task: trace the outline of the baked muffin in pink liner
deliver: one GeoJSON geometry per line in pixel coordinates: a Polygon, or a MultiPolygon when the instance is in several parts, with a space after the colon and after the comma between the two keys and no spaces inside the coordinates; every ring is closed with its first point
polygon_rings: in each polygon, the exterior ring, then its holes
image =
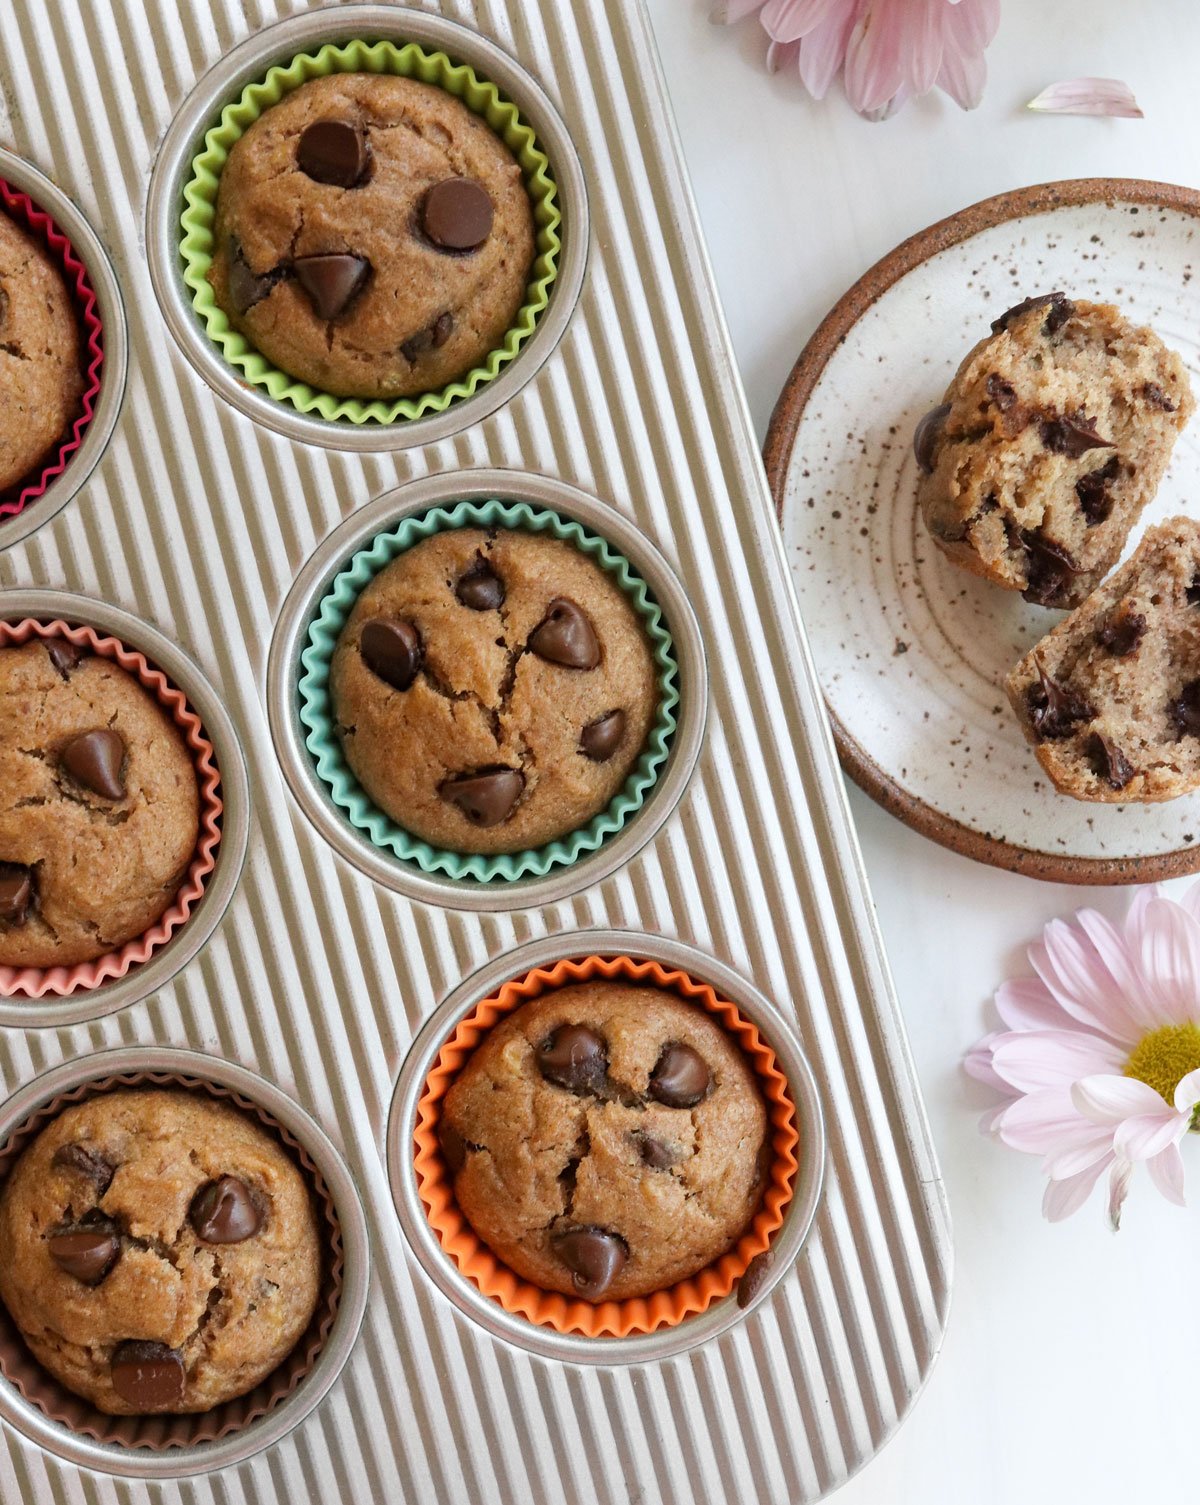
{"type": "Polygon", "coordinates": [[[0,211],[43,246],[53,264],[60,271],[75,308],[79,325],[83,387],[77,412],[58,444],[52,447],[38,467],[13,486],[0,492],[0,530],[5,518],[18,515],[44,494],[51,483],[62,474],[79,448],[93,416],[100,391],[104,362],[103,331],[96,296],[83,262],[53,219],[27,196],[0,177],[0,211]]]}
{"type": "Polygon", "coordinates": [[[214,867],[222,832],[221,779],[214,748],[184,694],[140,653],[88,626],[70,626],[62,620],[0,622],[0,650],[23,646],[36,641],[57,641],[116,664],[149,693],[176,726],[193,765],[199,799],[197,844],[175,895],[154,923],[132,940],[96,958],[69,965],[23,966],[0,964],[0,998],[26,998],[63,997],[115,981],[145,962],[183,927],[201,898],[214,867]]]}

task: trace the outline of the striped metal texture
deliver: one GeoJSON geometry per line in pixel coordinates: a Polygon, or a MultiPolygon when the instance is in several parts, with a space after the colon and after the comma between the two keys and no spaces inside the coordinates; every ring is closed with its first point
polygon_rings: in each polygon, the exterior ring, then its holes
{"type": "Polygon", "coordinates": [[[152,157],[173,112],[202,72],[253,30],[307,7],[282,0],[0,0],[1,139],[37,164],[80,204],[112,251],[130,321],[130,388],[113,442],[85,489],[55,521],[0,556],[0,586],[65,588],[123,605],[181,641],[221,691],[245,745],[255,807],[246,874],[225,920],[202,955],[154,999],[88,1026],[0,1035],[0,1068],[7,1091],[56,1062],[123,1042],[184,1044],[245,1063],[296,1095],[343,1148],[366,1201],[376,1260],[365,1328],[340,1383],[291,1439],[226,1473],[148,1487],[79,1471],[5,1431],[0,1435],[0,1499],[7,1502],[437,1502],[799,1501],[816,1499],[869,1457],[910,1406],[940,1342],[949,1288],[949,1222],[773,517],[680,164],[645,16],[636,0],[445,0],[437,9],[493,37],[536,75],[561,108],[585,164],[593,221],[592,257],[582,300],[559,351],[509,407],[450,441],[382,457],[333,454],[268,434],[220,402],[185,365],[159,317],[143,255],[143,214],[152,157]],[[374,886],[329,851],[288,799],[275,761],[263,706],[266,653],[277,611],[297,570],[335,523],[368,499],[418,474],[485,465],[546,472],[607,498],[649,532],[679,572],[699,614],[711,665],[711,720],[696,776],[679,810],[628,867],[570,900],[526,912],[477,916],[414,905],[374,886]],[[384,1123],[398,1067],[420,1021],[474,968],[525,939],[595,924],[675,935],[732,964],[795,1018],[824,1096],[830,1148],[824,1203],[804,1255],[767,1304],[721,1339],[668,1364],[587,1371],[533,1358],[483,1334],[433,1291],[402,1243],[381,1157],[384,1123]]]}

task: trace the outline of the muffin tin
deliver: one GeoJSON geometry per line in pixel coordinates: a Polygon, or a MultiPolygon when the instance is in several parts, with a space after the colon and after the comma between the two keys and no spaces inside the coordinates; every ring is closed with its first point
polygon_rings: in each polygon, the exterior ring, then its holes
{"type": "MultiPolygon", "coordinates": [[[[199,1451],[187,1497],[197,1505],[324,1499],[463,1505],[486,1498],[571,1500],[815,1500],[863,1463],[901,1420],[931,1366],[946,1319],[950,1257],[946,1207],[767,493],[674,144],[645,15],[622,0],[446,0],[425,7],[332,5],[258,29],[196,0],[100,0],[78,18],[26,22],[0,9],[0,55],[19,149],[69,185],[112,239],[131,325],[131,398],[85,498],[27,544],[0,554],[0,588],[61,588],[121,606],[171,639],[199,658],[246,751],[251,832],[244,878],[206,948],[148,1000],[83,1026],[0,1031],[0,1085],[12,1092],[52,1065],[86,1072],[93,1052],[122,1043],[143,1052],[181,1044],[246,1068],[292,1106],[301,1143],[321,1125],[341,1149],[361,1195],[376,1271],[359,1341],[327,1395],[296,1389],[305,1427],[252,1465],[247,1453],[199,1451]],[[600,1337],[551,1354],[546,1331],[470,1302],[423,1238],[406,1157],[411,1095],[430,1045],[486,983],[527,969],[531,957],[577,956],[608,947],[666,961],[714,984],[765,1028],[798,1104],[803,1167],[764,1289],[743,1312],[731,1297],[626,1351],[600,1337]],[[475,495],[525,498],[578,517],[631,558],[658,596],[680,655],[680,719],[667,768],[641,811],[592,857],[501,897],[404,881],[337,833],[305,770],[295,716],[295,649],[322,583],[353,546],[402,510],[475,495]],[[211,348],[192,311],[176,257],[179,188],[198,134],[245,79],[314,46],[357,36],[437,45],[500,85],[537,129],[561,192],[564,252],[551,303],[526,348],[497,379],[444,413],[387,429],[312,420],[243,387],[211,348]]],[[[26,1426],[0,1470],[58,1498],[89,1488],[76,1465],[144,1475],[139,1449],[101,1459],[63,1451],[26,1426]]],[[[135,1483],[120,1498],[147,1501],[162,1492],[135,1483]]],[[[269,0],[255,18],[293,7],[269,0]]]]}

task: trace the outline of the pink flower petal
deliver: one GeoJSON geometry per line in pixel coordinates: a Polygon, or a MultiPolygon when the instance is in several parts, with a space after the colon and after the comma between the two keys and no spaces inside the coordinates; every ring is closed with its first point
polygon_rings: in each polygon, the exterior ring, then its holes
{"type": "Polygon", "coordinates": [[[1077,1080],[1099,1074],[1119,1073],[1125,1059],[1125,1052],[1119,1047],[1088,1032],[1063,1030],[1059,1031],[1032,1031],[1004,1035],[992,1043],[990,1064],[1001,1079],[1020,1091],[1029,1092],[1056,1086],[1068,1087],[1077,1080]]]}
{"type": "Polygon", "coordinates": [[[1000,0],[950,0],[950,10],[944,14],[947,30],[947,43],[963,53],[981,53],[990,45],[999,27],[1001,12],[1000,0]]]}
{"type": "Polygon", "coordinates": [[[1114,1159],[1110,1176],[1108,1207],[1108,1217],[1113,1232],[1119,1231],[1122,1212],[1132,1175],[1133,1167],[1129,1162],[1114,1159]]]}
{"type": "Polygon", "coordinates": [[[771,41],[768,46],[766,57],[766,65],[768,72],[774,74],[782,71],[791,66],[798,59],[799,43],[782,43],[771,41]]]}
{"type": "Polygon", "coordinates": [[[1144,987],[1166,1013],[1171,1023],[1200,1022],[1200,923],[1183,907],[1164,897],[1153,899],[1145,906],[1141,931],[1140,960],[1144,987]]]}
{"type": "Polygon", "coordinates": [[[1167,1022],[1156,1008],[1145,999],[1138,957],[1140,950],[1141,919],[1138,923],[1136,947],[1131,946],[1126,934],[1119,930],[1097,911],[1086,909],[1077,913],[1075,920],[1087,938],[1104,968],[1110,974],[1129,1021],[1128,1029],[1122,1032],[1121,1038],[1131,1046],[1145,1032],[1167,1022]]]}
{"type": "Polygon", "coordinates": [[[1132,1045],[1144,1031],[1130,1013],[1121,990],[1104,960],[1082,931],[1059,921],[1053,921],[1045,927],[1043,940],[1030,946],[1028,952],[1030,962],[1060,1005],[1077,1021],[1123,1044],[1132,1045]]]}
{"type": "Polygon", "coordinates": [[[1100,1176],[1113,1160],[1110,1154],[1093,1166],[1069,1178],[1048,1181],[1043,1198],[1042,1211],[1048,1221],[1055,1222],[1061,1221],[1079,1209],[1090,1195],[1100,1176]]]}
{"type": "Polygon", "coordinates": [[[1095,1075],[1077,1082],[1069,1089],[1070,1100],[1080,1115],[1094,1123],[1115,1125],[1130,1117],[1145,1114],[1152,1114],[1163,1107],[1163,1101],[1159,1094],[1146,1084],[1136,1079],[1113,1075],[1095,1075]]]}
{"type": "Polygon", "coordinates": [[[912,94],[924,94],[934,87],[942,65],[944,43],[943,20],[947,13],[946,0],[910,0],[910,18],[905,41],[905,54],[907,81],[912,94]]]}
{"type": "Polygon", "coordinates": [[[1151,1178],[1163,1196],[1169,1201],[1179,1206],[1186,1206],[1184,1190],[1184,1163],[1178,1144],[1173,1144],[1146,1162],[1151,1178]]]}
{"type": "Polygon", "coordinates": [[[775,41],[783,43],[797,41],[819,26],[838,10],[844,8],[844,0],[767,0],[760,17],[761,23],[775,41]]]}
{"type": "Polygon", "coordinates": [[[1194,918],[1200,921],[1200,880],[1188,888],[1178,901],[1194,918]]]}
{"type": "Polygon", "coordinates": [[[1092,1125],[1086,1139],[1081,1133],[1077,1143],[1063,1146],[1044,1157],[1042,1169],[1051,1180],[1068,1179],[1105,1159],[1114,1149],[1111,1130],[1092,1125]]]}
{"type": "Polygon", "coordinates": [[[972,110],[978,107],[982,99],[987,79],[987,69],[984,53],[966,54],[947,48],[937,80],[937,86],[950,96],[963,110],[972,110]]]}
{"type": "Polygon", "coordinates": [[[846,3],[806,35],[801,42],[799,58],[799,72],[805,87],[814,98],[819,100],[823,98],[844,62],[847,44],[857,18],[857,3],[846,3]]]}
{"type": "Polygon", "coordinates": [[[1131,118],[1143,118],[1143,112],[1138,106],[1132,91],[1128,85],[1118,80],[1098,78],[1079,78],[1055,83],[1045,89],[1028,104],[1029,109],[1043,113],[1131,118]]]}
{"type": "Polygon", "coordinates": [[[1113,1138],[1113,1148],[1118,1157],[1136,1162],[1150,1159],[1178,1141],[1186,1131],[1188,1121],[1161,1102],[1162,1111],[1130,1117],[1117,1126],[1113,1138]]]}
{"type": "Polygon", "coordinates": [[[997,1074],[992,1066],[991,1055],[993,1042],[1003,1037],[999,1032],[993,1032],[982,1039],[965,1054],[963,1064],[965,1071],[974,1079],[1002,1093],[1012,1096],[1012,1090],[997,1074]]]}
{"type": "Polygon", "coordinates": [[[1002,1020],[1011,1031],[1070,1028],[1076,1023],[1061,1006],[1039,977],[1015,979],[1002,983],[995,994],[995,1004],[1002,1020]]]}
{"type": "Polygon", "coordinates": [[[992,1138],[999,1138],[1000,1125],[1011,1103],[1010,1101],[1006,1101],[987,1111],[980,1117],[978,1127],[980,1134],[992,1138]]]}
{"type": "Polygon", "coordinates": [[[1042,1155],[1055,1151],[1092,1135],[1096,1126],[1080,1114],[1072,1102],[1070,1092],[1061,1087],[1029,1094],[1011,1103],[1004,1114],[998,1129],[1000,1139],[1010,1147],[1022,1152],[1042,1155]]]}
{"type": "Polygon", "coordinates": [[[1176,1086],[1173,1098],[1175,1107],[1179,1112],[1189,1116],[1200,1101],[1200,1067],[1185,1075],[1176,1086]]]}
{"type": "Polygon", "coordinates": [[[860,15],[847,44],[843,83],[848,99],[855,110],[865,115],[885,108],[905,82],[903,52],[904,7],[881,0],[867,0],[866,9],[860,15]]]}

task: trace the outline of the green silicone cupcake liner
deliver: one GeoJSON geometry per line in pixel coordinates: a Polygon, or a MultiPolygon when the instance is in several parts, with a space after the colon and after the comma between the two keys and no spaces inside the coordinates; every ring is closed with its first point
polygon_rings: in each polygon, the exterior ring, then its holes
{"type": "Polygon", "coordinates": [[[456,64],[443,52],[429,52],[414,44],[355,42],[297,56],[286,66],[276,66],[223,109],[219,123],[206,133],[204,150],[192,161],[192,174],[184,189],[183,237],[180,244],[184,281],[191,292],[193,305],[214,344],[245,381],[306,414],[314,413],[327,420],[389,424],[445,411],[451,404],[476,392],[515,359],[548,305],[559,262],[561,215],[549,161],[514,104],[467,65],[456,64]],[[503,344],[491,352],[485,363],[439,391],[390,401],[341,398],[300,382],[266,360],[232,324],[216,302],[208,276],[213,257],[217,191],[222,170],[235,143],[262,113],[304,82],[337,72],[391,73],[440,87],[481,116],[510,149],[521,166],[534,209],[537,250],[525,301],[503,344]]]}
{"type": "Polygon", "coordinates": [[[679,676],[672,637],[644,580],[608,542],[569,518],[528,504],[491,500],[437,507],[407,519],[354,555],[332,582],[309,629],[299,682],[300,720],[309,731],[305,740],[318,774],[351,824],[376,846],[428,873],[487,883],[544,875],[553,868],[572,864],[621,829],[643,804],[665,763],[676,726],[679,676]],[[332,652],[358,596],[376,574],[406,550],[440,531],[465,527],[500,528],[547,534],[574,545],[615,578],[643,620],[658,671],[659,701],[657,714],[641,757],[620,793],[589,824],[540,848],[515,853],[488,855],[457,853],[422,842],[373,805],[347,765],[331,714],[329,680],[332,652]]]}

